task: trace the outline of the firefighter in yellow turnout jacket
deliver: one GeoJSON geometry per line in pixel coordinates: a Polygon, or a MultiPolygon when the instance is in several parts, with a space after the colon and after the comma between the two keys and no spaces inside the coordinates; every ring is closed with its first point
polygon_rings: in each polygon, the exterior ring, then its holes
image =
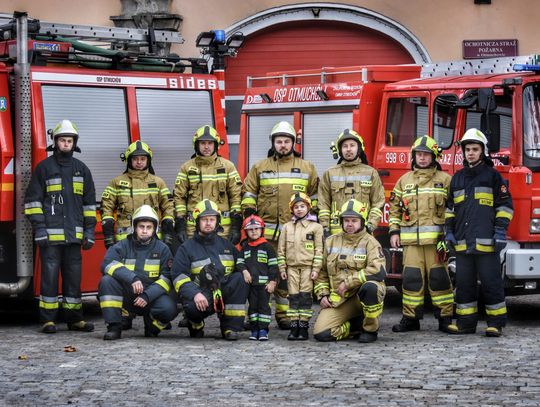
{"type": "Polygon", "coordinates": [[[370,233],[377,227],[382,217],[382,209],[385,202],[384,187],[376,170],[367,164],[367,158],[365,154],[363,139],[354,130],[346,129],[337,137],[335,157],[339,154],[340,158],[337,165],[330,168],[324,173],[320,183],[318,192],[319,220],[325,231],[325,235],[340,233],[341,229],[339,210],[348,199],[355,199],[368,205],[368,216],[366,227],[370,233]]]}
{"type": "Polygon", "coordinates": [[[111,181],[102,194],[102,223],[105,247],[109,248],[117,241],[125,239],[127,235],[132,233],[132,217],[135,210],[143,205],[149,205],[157,212],[161,222],[161,233],[164,243],[170,245],[174,234],[174,209],[170,191],[163,179],[155,175],[152,166],[152,152],[149,146],[140,140],[131,144],[121,158],[127,162],[127,167],[125,172],[111,181]],[[114,214],[116,210],[116,235],[114,231],[115,220],[114,214]]]}
{"type": "Polygon", "coordinates": [[[378,240],[366,232],[367,205],[354,200],[349,200],[342,206],[340,215],[343,231],[326,239],[323,255],[323,266],[315,283],[315,293],[320,300],[321,310],[314,326],[314,338],[320,341],[333,341],[345,339],[360,332],[359,341],[363,343],[376,341],[379,327],[379,319],[383,309],[383,303],[386,290],[384,279],[386,275],[384,254],[378,240]]]}
{"type": "MultiPolygon", "coordinates": [[[[251,168],[244,182],[244,192],[242,200],[242,209],[246,217],[256,212],[266,223],[265,237],[277,251],[277,243],[281,227],[290,220],[289,199],[296,192],[302,192],[309,196],[314,207],[316,206],[318,181],[316,170],[313,164],[300,158],[298,153],[293,149],[296,138],[296,131],[290,123],[282,121],[273,126],[270,136],[272,147],[269,151],[269,157],[258,162],[251,168]]],[[[290,324],[287,315],[288,306],[286,281],[281,280],[274,294],[276,299],[276,320],[281,329],[290,329],[290,324]]]]}
{"type": "Polygon", "coordinates": [[[412,171],[405,174],[399,179],[390,196],[390,214],[389,218],[390,242],[392,247],[404,246],[403,291],[403,317],[399,324],[393,326],[393,332],[406,332],[420,329],[419,321],[423,316],[424,290],[428,288],[435,310],[435,316],[439,321],[439,330],[446,332],[448,326],[451,322],[453,311],[453,294],[451,282],[445,265],[446,249],[444,242],[443,231],[446,204],[451,177],[443,171],[437,161],[440,153],[435,140],[428,136],[422,136],[416,140],[412,147],[412,171]]]}
{"type": "Polygon", "coordinates": [[[195,229],[195,223],[192,213],[195,206],[204,199],[209,199],[217,204],[221,213],[221,224],[222,230],[218,235],[228,238],[234,244],[239,243],[242,220],[240,209],[242,182],[234,164],[230,161],[221,157],[217,153],[221,141],[219,135],[215,129],[209,126],[203,126],[197,130],[193,138],[194,156],[181,166],[175,182],[174,197],[176,216],[176,232],[181,243],[193,236],[195,229]]]}

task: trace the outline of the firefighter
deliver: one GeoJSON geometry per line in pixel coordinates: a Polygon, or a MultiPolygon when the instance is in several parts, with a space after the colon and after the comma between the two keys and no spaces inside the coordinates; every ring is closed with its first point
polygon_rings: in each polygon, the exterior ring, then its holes
{"type": "Polygon", "coordinates": [[[189,322],[188,327],[191,337],[200,338],[204,336],[204,319],[217,312],[220,321],[222,337],[230,341],[238,339],[238,332],[242,331],[244,318],[246,314],[245,307],[249,288],[241,272],[234,269],[237,258],[237,251],[233,244],[226,239],[219,236],[221,215],[217,204],[208,199],[204,199],[193,208],[193,216],[196,228],[194,236],[183,243],[176,252],[172,269],[172,280],[186,316],[189,322]]]}
{"type": "MultiPolygon", "coordinates": [[[[173,242],[174,230],[174,207],[170,191],[163,179],[155,175],[152,165],[152,150],[144,141],[137,141],[130,144],[125,152],[121,156],[122,161],[126,161],[127,165],[124,173],[118,176],[111,181],[102,194],[101,212],[102,216],[102,228],[104,236],[104,243],[107,249],[115,243],[122,240],[132,233],[132,217],[135,210],[143,205],[149,205],[157,212],[161,222],[161,237],[166,244],[171,246],[173,242]],[[116,222],[114,216],[116,210],[116,222]]],[[[134,316],[123,310],[123,330],[131,329],[134,316]]]]}
{"type": "Polygon", "coordinates": [[[315,293],[320,302],[321,310],[314,325],[314,337],[319,341],[333,341],[342,340],[359,333],[359,342],[364,343],[377,341],[380,316],[383,310],[383,304],[386,288],[384,281],[386,275],[384,254],[378,241],[365,228],[368,217],[368,206],[356,200],[352,199],[345,202],[340,211],[340,218],[343,231],[326,239],[323,255],[323,266],[315,283],[315,293]]]}
{"type": "Polygon", "coordinates": [[[83,321],[81,294],[81,248],[88,251],[94,244],[94,230],[96,222],[96,201],[94,184],[90,170],[84,163],[72,156],[74,151],[81,152],[77,144],[79,137],[78,128],[70,120],[62,120],[50,133],[54,142],[46,151],[53,151],[52,155],[42,161],[36,167],[25,195],[25,213],[29,218],[33,228],[36,244],[40,247],[41,267],[41,285],[39,307],[40,311],[41,331],[45,333],[56,333],[57,329],[55,324],[59,308],[58,295],[58,273],[62,272],[62,306],[69,330],[91,332],[94,328],[93,324],[83,321]]]}
{"type": "Polygon", "coordinates": [[[234,244],[239,244],[242,219],[240,208],[242,181],[233,163],[218,155],[218,148],[221,142],[220,137],[216,130],[210,126],[206,125],[198,129],[193,138],[193,146],[195,153],[192,158],[181,166],[175,182],[174,197],[174,202],[176,214],[176,232],[181,243],[193,236],[195,229],[195,221],[192,214],[197,203],[204,199],[209,199],[217,203],[221,214],[221,226],[223,230],[219,232],[220,236],[226,237],[234,244]]]}
{"type": "Polygon", "coordinates": [[[398,180],[389,198],[390,205],[389,226],[391,247],[396,248],[404,245],[404,265],[402,279],[402,295],[403,316],[399,324],[393,326],[393,332],[407,332],[421,329],[419,321],[423,316],[424,293],[427,286],[435,311],[435,316],[439,322],[439,330],[446,332],[448,325],[452,322],[453,306],[453,289],[445,264],[447,252],[443,232],[446,203],[451,176],[442,171],[437,160],[441,154],[435,140],[428,136],[422,136],[415,141],[411,149],[412,171],[405,174],[398,180]]]}
{"type": "Polygon", "coordinates": [[[345,129],[338,137],[335,144],[336,148],[335,155],[340,157],[337,165],[330,168],[324,173],[318,190],[319,206],[319,220],[325,231],[325,236],[341,232],[340,217],[339,210],[348,199],[355,199],[368,204],[368,219],[365,227],[370,234],[377,227],[382,217],[382,210],[385,202],[384,187],[376,170],[368,165],[363,139],[355,130],[345,129]]]}
{"type": "Polygon", "coordinates": [[[148,145],[142,141],[137,141],[130,144],[125,153],[121,155],[121,159],[127,163],[126,171],[111,181],[102,194],[102,203],[101,207],[102,217],[102,227],[104,235],[104,242],[107,249],[115,243],[122,240],[132,233],[132,217],[135,210],[143,205],[150,205],[159,215],[161,225],[162,239],[167,245],[171,245],[174,232],[174,208],[170,191],[163,179],[155,175],[152,165],[152,151],[148,145]],[[116,222],[114,216],[116,210],[116,222]]]}
{"type": "Polygon", "coordinates": [[[504,289],[500,264],[500,254],[506,245],[506,233],[513,216],[513,204],[507,183],[493,167],[493,161],[489,158],[487,137],[480,131],[473,128],[466,131],[460,142],[464,158],[464,168],[455,173],[451,182],[446,213],[446,242],[454,247],[456,254],[456,306],[457,322],[447,327],[451,334],[475,334],[478,321],[477,290],[478,280],[480,280],[487,318],[486,337],[500,337],[507,318],[504,289]]]}
{"type": "MultiPolygon", "coordinates": [[[[294,127],[286,121],[281,121],[274,126],[270,134],[271,148],[268,154],[268,158],[262,160],[253,165],[245,180],[242,202],[242,209],[245,217],[257,213],[265,222],[265,237],[277,252],[277,244],[281,227],[290,220],[289,199],[296,192],[303,192],[311,198],[313,207],[316,207],[318,179],[316,170],[313,164],[300,158],[300,154],[293,149],[296,141],[296,133],[294,127]]],[[[287,294],[287,281],[281,279],[274,293],[276,304],[276,310],[275,315],[279,328],[286,330],[290,329],[290,320],[287,316],[288,307],[287,294]]]]}
{"type": "Polygon", "coordinates": [[[156,235],[159,219],[156,211],[150,205],[144,205],[134,211],[132,222],[133,233],[117,243],[108,250],[102,264],[102,270],[103,276],[99,285],[99,296],[100,304],[107,327],[107,331],[104,336],[104,340],[115,340],[121,338],[122,324],[122,308],[134,313],[144,316],[144,333],[146,337],[157,336],[177,314],[175,302],[168,296],[171,285],[169,268],[172,262],[172,255],[167,245],[158,239],[156,235]]]}

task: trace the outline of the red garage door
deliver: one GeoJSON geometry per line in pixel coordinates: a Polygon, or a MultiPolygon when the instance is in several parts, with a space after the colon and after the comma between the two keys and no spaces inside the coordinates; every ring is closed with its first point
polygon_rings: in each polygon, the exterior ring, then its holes
{"type": "Polygon", "coordinates": [[[413,59],[403,46],[391,38],[379,32],[353,24],[329,21],[302,21],[276,25],[249,36],[244,45],[240,50],[237,58],[229,58],[227,62],[226,79],[226,92],[228,96],[244,94],[247,76],[264,76],[267,72],[289,70],[316,68],[324,66],[344,66],[368,64],[397,64],[414,63],[413,59]]]}

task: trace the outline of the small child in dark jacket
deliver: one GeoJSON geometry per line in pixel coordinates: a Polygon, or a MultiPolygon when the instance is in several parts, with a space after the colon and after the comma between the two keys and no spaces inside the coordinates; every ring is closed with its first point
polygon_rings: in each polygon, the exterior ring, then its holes
{"type": "Polygon", "coordinates": [[[267,341],[268,337],[269,324],[271,320],[271,309],[269,303],[269,297],[276,287],[278,274],[277,257],[274,249],[267,241],[264,237],[264,231],[265,225],[263,220],[254,214],[245,219],[242,226],[246,233],[247,237],[242,243],[236,266],[238,270],[242,272],[246,283],[249,284],[249,290],[248,301],[249,303],[248,312],[251,331],[250,340],[267,341]]]}

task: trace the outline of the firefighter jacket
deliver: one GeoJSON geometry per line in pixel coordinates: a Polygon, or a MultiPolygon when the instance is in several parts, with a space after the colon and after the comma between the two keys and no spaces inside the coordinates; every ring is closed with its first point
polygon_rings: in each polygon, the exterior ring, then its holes
{"type": "Polygon", "coordinates": [[[286,272],[288,267],[310,267],[313,271],[318,273],[322,267],[323,253],[323,228],[316,220],[315,216],[309,214],[302,219],[290,221],[283,226],[279,239],[278,246],[278,263],[280,272],[286,272]]]}
{"type": "Polygon", "coordinates": [[[282,226],[290,220],[289,200],[295,192],[302,192],[311,197],[312,207],[316,207],[318,180],[317,173],[313,164],[291,154],[280,158],[276,155],[262,160],[253,165],[244,182],[244,192],[242,200],[242,209],[250,208],[256,209],[258,214],[265,222],[265,237],[269,240],[277,240],[282,226]]]}
{"type": "Polygon", "coordinates": [[[191,213],[196,204],[205,199],[209,199],[216,203],[222,214],[221,226],[229,226],[231,222],[230,212],[240,212],[242,182],[236,168],[232,162],[213,153],[211,157],[197,156],[182,165],[176,178],[174,193],[174,204],[177,217],[187,217],[191,221],[191,213]]]}
{"type": "Polygon", "coordinates": [[[327,295],[334,307],[338,307],[349,298],[357,293],[361,286],[368,281],[374,281],[383,284],[386,274],[385,266],[386,262],[382,249],[377,239],[368,233],[364,227],[360,232],[353,234],[342,233],[326,238],[323,259],[323,266],[315,283],[314,290],[318,300],[327,295]],[[337,292],[339,286],[344,280],[348,288],[343,299],[337,292]]]}
{"type": "Polygon", "coordinates": [[[170,274],[170,266],[172,262],[172,255],[167,245],[155,237],[147,244],[142,244],[135,239],[132,234],[127,236],[129,237],[118,242],[109,248],[102,263],[101,270],[104,275],[109,275],[124,284],[129,286],[135,281],[140,280],[144,286],[145,289],[143,293],[148,302],[152,302],[162,294],[169,294],[171,285],[170,274]]]}
{"type": "Polygon", "coordinates": [[[484,163],[472,168],[466,167],[455,173],[451,181],[446,213],[446,231],[453,233],[457,241],[455,248],[456,252],[481,254],[495,252],[494,232],[496,228],[506,231],[513,216],[513,208],[512,199],[507,184],[498,171],[484,163]]]}
{"type": "Polygon", "coordinates": [[[233,244],[227,240],[213,233],[207,236],[196,233],[193,237],[189,239],[179,247],[175,256],[171,273],[172,279],[176,292],[184,299],[192,300],[196,294],[201,292],[199,285],[199,275],[204,266],[211,264],[215,267],[216,273],[219,277],[220,283],[226,281],[229,275],[234,272],[237,258],[237,251],[233,244]]]}
{"type": "Polygon", "coordinates": [[[277,281],[278,273],[277,259],[275,251],[271,245],[264,238],[260,238],[251,242],[245,239],[241,247],[236,265],[237,271],[242,272],[248,270],[252,279],[252,285],[264,285],[271,281],[277,281]]]}
{"type": "Polygon", "coordinates": [[[96,222],[96,202],[94,182],[90,171],[84,163],[68,154],[56,153],[40,162],[33,173],[25,197],[25,213],[28,217],[35,232],[46,232],[49,245],[56,245],[80,243],[85,239],[94,242],[94,230],[96,222]]]}
{"type": "Polygon", "coordinates": [[[150,205],[158,214],[161,221],[168,219],[174,222],[174,207],[171,198],[171,194],[164,180],[158,176],[151,174],[148,170],[136,170],[128,168],[126,172],[113,179],[105,189],[102,195],[102,204],[101,208],[102,216],[102,220],[114,219],[114,212],[116,209],[116,241],[127,238],[125,237],[132,232],[132,215],[136,209],[145,204],[150,205]]]}
{"type": "Polygon", "coordinates": [[[343,204],[350,199],[355,199],[368,205],[369,210],[367,222],[371,228],[377,227],[382,217],[382,211],[385,201],[384,187],[377,171],[372,167],[362,163],[359,157],[355,161],[349,162],[345,161],[328,169],[324,174],[320,183],[318,193],[319,221],[324,228],[329,228],[332,234],[340,233],[341,229],[340,220],[340,211],[343,204]]]}
{"type": "Polygon", "coordinates": [[[401,245],[418,245],[435,244],[443,238],[443,230],[445,219],[446,202],[450,185],[451,176],[434,167],[424,169],[416,168],[400,177],[389,197],[390,208],[389,221],[389,228],[390,234],[400,233],[401,245]]]}

